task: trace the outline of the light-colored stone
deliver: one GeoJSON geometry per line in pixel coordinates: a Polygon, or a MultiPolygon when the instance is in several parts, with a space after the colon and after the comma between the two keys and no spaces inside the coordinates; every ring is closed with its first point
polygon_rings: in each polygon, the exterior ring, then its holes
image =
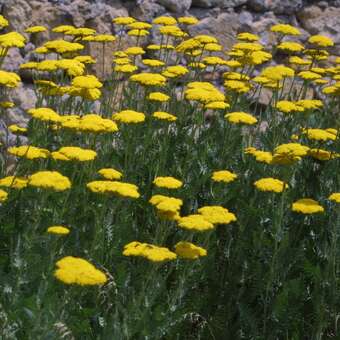
{"type": "Polygon", "coordinates": [[[167,10],[177,13],[182,13],[186,11],[191,7],[192,1],[193,0],[157,0],[157,1],[159,4],[164,6],[167,10]]]}
{"type": "Polygon", "coordinates": [[[237,7],[243,5],[247,3],[247,0],[192,0],[192,6],[194,6],[206,8],[217,7],[228,8],[232,8],[237,7]]]}

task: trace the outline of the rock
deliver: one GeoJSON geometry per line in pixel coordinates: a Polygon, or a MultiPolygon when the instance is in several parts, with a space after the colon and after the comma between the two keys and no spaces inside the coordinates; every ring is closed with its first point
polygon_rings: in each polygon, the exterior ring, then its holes
{"type": "MultiPolygon", "coordinates": [[[[328,36],[333,39],[336,44],[340,44],[340,8],[328,7],[324,10],[316,6],[310,6],[305,8],[299,13],[298,17],[301,23],[302,27],[312,34],[322,34],[328,36]]],[[[339,53],[339,46],[337,51],[339,53]]]]}
{"type": "Polygon", "coordinates": [[[246,4],[248,0],[192,0],[192,6],[207,8],[216,7],[228,8],[232,8],[240,6],[246,4]]]}
{"type": "Polygon", "coordinates": [[[272,11],[276,14],[284,14],[289,15],[295,13],[300,10],[303,4],[303,0],[249,0],[248,3],[249,8],[253,10],[258,12],[265,11],[272,11]]]}
{"type": "Polygon", "coordinates": [[[238,32],[240,25],[237,13],[223,13],[215,17],[208,17],[202,20],[196,25],[189,28],[190,35],[206,34],[215,36],[224,49],[229,49],[235,42],[236,33],[238,32]]]}
{"type": "Polygon", "coordinates": [[[8,53],[4,60],[3,65],[2,63],[1,68],[7,70],[7,71],[16,72],[18,71],[20,64],[24,62],[24,59],[21,54],[19,49],[17,48],[12,48],[10,49],[9,49],[8,53]]]}
{"type": "Polygon", "coordinates": [[[182,13],[186,11],[191,7],[192,1],[193,0],[179,0],[181,1],[175,0],[157,0],[157,1],[159,4],[164,6],[167,10],[177,13],[182,13]]]}
{"type": "Polygon", "coordinates": [[[146,21],[152,21],[152,19],[164,13],[165,12],[165,8],[158,3],[155,2],[155,0],[139,0],[134,8],[130,10],[130,15],[134,17],[139,20],[146,21]]]}

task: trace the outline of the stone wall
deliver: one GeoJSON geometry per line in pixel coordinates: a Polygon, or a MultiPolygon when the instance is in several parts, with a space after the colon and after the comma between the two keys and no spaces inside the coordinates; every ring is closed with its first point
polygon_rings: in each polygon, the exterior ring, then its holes
{"type": "MultiPolygon", "coordinates": [[[[340,55],[340,0],[319,1],[307,0],[135,0],[4,0],[0,0],[0,11],[10,22],[9,30],[15,30],[22,33],[25,28],[34,25],[45,25],[51,27],[62,24],[71,24],[77,26],[85,26],[94,28],[100,33],[115,33],[112,23],[113,18],[119,16],[132,16],[140,20],[150,21],[155,17],[161,15],[171,15],[176,16],[193,15],[201,19],[200,23],[191,28],[191,34],[211,34],[216,36],[226,49],[234,43],[236,33],[249,31],[261,36],[261,42],[269,47],[274,40],[273,35],[267,31],[269,27],[278,22],[289,23],[300,28],[303,33],[299,39],[303,42],[312,34],[324,34],[335,40],[336,46],[333,52],[340,55]]],[[[34,93],[30,84],[30,80],[21,75],[23,79],[23,85],[12,92],[12,99],[17,105],[16,109],[11,110],[6,123],[22,123],[25,119],[24,111],[35,104],[34,93]]],[[[17,71],[20,64],[30,60],[32,56],[31,52],[45,39],[51,38],[50,33],[44,33],[40,41],[30,41],[23,50],[11,49],[3,66],[6,70],[17,71]]],[[[151,35],[150,40],[158,38],[151,35]]]]}

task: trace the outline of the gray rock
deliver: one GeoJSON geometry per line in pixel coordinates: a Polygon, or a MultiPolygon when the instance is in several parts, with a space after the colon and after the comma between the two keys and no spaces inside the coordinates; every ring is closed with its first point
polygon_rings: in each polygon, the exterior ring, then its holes
{"type": "Polygon", "coordinates": [[[248,0],[192,0],[192,6],[207,8],[216,7],[228,8],[232,8],[240,6],[246,4],[248,0]]]}
{"type": "Polygon", "coordinates": [[[155,2],[155,0],[139,0],[134,8],[130,11],[130,15],[134,17],[139,20],[146,21],[150,21],[154,18],[160,15],[165,13],[165,7],[161,6],[160,4],[155,2]]]}
{"type": "Polygon", "coordinates": [[[186,11],[191,7],[192,1],[193,0],[157,0],[157,1],[159,4],[164,6],[167,10],[177,13],[182,13],[186,11]]]}
{"type": "Polygon", "coordinates": [[[258,12],[267,11],[272,11],[276,14],[284,14],[289,15],[293,13],[295,13],[301,9],[303,4],[303,0],[249,0],[248,3],[249,8],[253,10],[258,12]]]}

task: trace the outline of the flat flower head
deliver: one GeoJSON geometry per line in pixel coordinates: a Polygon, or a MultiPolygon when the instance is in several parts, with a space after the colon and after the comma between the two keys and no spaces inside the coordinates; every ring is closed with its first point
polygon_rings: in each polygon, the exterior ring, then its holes
{"type": "Polygon", "coordinates": [[[25,30],[26,33],[34,33],[45,32],[47,30],[46,27],[42,26],[34,26],[30,27],[26,29],[25,30]]]}
{"type": "Polygon", "coordinates": [[[59,235],[66,235],[70,233],[70,229],[63,226],[52,226],[47,229],[47,233],[59,235]]]}
{"type": "Polygon", "coordinates": [[[89,262],[81,258],[67,256],[58,261],[56,264],[57,268],[53,275],[60,281],[66,284],[74,284],[83,286],[90,285],[101,285],[107,283],[107,278],[105,274],[89,262]]]}
{"type": "Polygon", "coordinates": [[[8,194],[7,192],[1,189],[0,190],[0,203],[1,203],[7,200],[8,194]]]}
{"type": "Polygon", "coordinates": [[[288,24],[277,24],[273,26],[269,29],[273,32],[280,33],[283,35],[292,35],[296,36],[301,34],[301,32],[295,27],[288,24]]]}
{"type": "Polygon", "coordinates": [[[87,187],[90,191],[101,194],[111,194],[116,195],[120,197],[134,198],[136,199],[140,197],[140,195],[138,191],[138,187],[136,185],[129,183],[114,181],[93,181],[88,183],[87,182],[87,187]]]}
{"type": "Polygon", "coordinates": [[[153,20],[153,24],[162,25],[166,25],[164,26],[171,25],[175,25],[177,24],[177,20],[174,18],[170,16],[161,16],[159,17],[158,17],[153,20]]]}
{"type": "Polygon", "coordinates": [[[340,203],[340,193],[333,193],[327,198],[330,200],[336,203],[340,203]]]}
{"type": "Polygon", "coordinates": [[[127,123],[127,124],[131,123],[135,124],[144,122],[145,120],[145,114],[143,113],[132,110],[123,110],[123,111],[113,114],[112,119],[119,122],[123,123],[127,123]]]}
{"type": "Polygon", "coordinates": [[[257,119],[253,116],[250,114],[243,112],[233,112],[225,115],[225,117],[230,123],[235,124],[239,124],[252,125],[257,123],[257,119]]]}
{"type": "Polygon", "coordinates": [[[292,204],[292,211],[293,211],[304,214],[309,214],[320,213],[324,212],[324,208],[316,201],[312,199],[304,198],[306,199],[300,199],[292,204]]]}
{"type": "Polygon", "coordinates": [[[330,47],[334,45],[334,43],[332,39],[326,36],[320,35],[312,35],[308,40],[309,43],[315,45],[319,47],[330,47]]]}
{"type": "Polygon", "coordinates": [[[171,97],[163,93],[159,92],[153,92],[149,94],[147,98],[151,101],[162,102],[167,102],[170,98],[171,97]]]}
{"type": "Polygon", "coordinates": [[[178,224],[181,228],[194,231],[205,231],[214,229],[214,225],[210,222],[205,219],[202,215],[198,214],[193,214],[183,217],[182,217],[178,220],[178,224]]]}
{"type": "Polygon", "coordinates": [[[260,191],[273,192],[279,193],[284,191],[284,190],[289,186],[282,181],[274,178],[263,178],[255,182],[254,183],[255,187],[260,191]]]}
{"type": "Polygon", "coordinates": [[[17,189],[19,190],[27,187],[28,183],[28,179],[21,177],[12,176],[8,176],[0,179],[0,187],[3,187],[17,189]]]}
{"type": "Polygon", "coordinates": [[[101,88],[103,85],[98,79],[96,76],[91,75],[87,75],[85,76],[79,76],[75,77],[72,81],[72,86],[76,87],[77,88],[88,89],[101,88]]]}
{"type": "Polygon", "coordinates": [[[123,25],[123,26],[131,24],[137,21],[135,20],[137,19],[135,19],[131,17],[117,17],[112,20],[114,24],[119,25],[123,25]]]}
{"type": "Polygon", "coordinates": [[[166,82],[166,78],[160,74],[154,73],[149,73],[145,72],[143,73],[135,74],[130,77],[130,81],[139,83],[140,85],[149,86],[163,86],[166,82]]]}
{"type": "Polygon", "coordinates": [[[144,49],[140,47],[136,46],[135,47],[131,47],[127,48],[124,52],[128,55],[132,55],[134,56],[138,55],[142,55],[146,53],[144,49]]]}
{"type": "Polygon", "coordinates": [[[224,224],[228,224],[237,220],[236,215],[231,212],[227,209],[221,206],[205,206],[198,209],[198,213],[202,215],[206,220],[214,225],[224,224]]]}
{"type": "Polygon", "coordinates": [[[24,146],[15,147],[11,147],[7,149],[8,153],[9,153],[18,157],[21,157],[32,160],[37,159],[44,159],[48,158],[50,154],[49,150],[29,145],[22,145],[24,146]]]}
{"type": "Polygon", "coordinates": [[[321,129],[307,129],[305,132],[308,139],[313,140],[326,142],[324,141],[335,141],[337,136],[325,130],[321,129]]]}
{"type": "Polygon", "coordinates": [[[178,22],[185,25],[193,25],[198,23],[199,21],[196,17],[188,16],[186,17],[180,17],[178,18],[178,22]]]}
{"type": "Polygon", "coordinates": [[[57,113],[52,109],[44,107],[40,107],[42,108],[29,109],[28,112],[33,118],[37,119],[42,121],[51,122],[55,123],[60,121],[61,119],[60,115],[57,113]]]}
{"type": "Polygon", "coordinates": [[[234,181],[237,177],[237,175],[227,170],[219,170],[221,171],[217,171],[213,172],[212,176],[212,180],[216,182],[221,182],[228,183],[234,181]]]}
{"type": "Polygon", "coordinates": [[[183,186],[183,182],[173,177],[156,177],[152,183],[158,187],[172,189],[177,189],[183,186]]]}
{"type": "MultiPolygon", "coordinates": [[[[69,147],[64,147],[60,148],[57,152],[57,160],[60,153],[64,158],[64,160],[73,161],[80,161],[78,162],[90,161],[94,160],[98,154],[94,151],[89,149],[83,149],[79,147],[67,146],[69,147]]],[[[52,158],[53,156],[54,152],[53,154],[52,152],[52,158]]]]}
{"type": "Polygon", "coordinates": [[[71,183],[68,177],[64,176],[58,172],[54,171],[38,171],[30,176],[28,181],[28,185],[31,186],[39,188],[47,189],[55,191],[63,191],[71,188],[71,183]]]}
{"type": "Polygon", "coordinates": [[[275,148],[274,151],[276,154],[289,155],[301,157],[306,156],[308,152],[309,148],[309,147],[302,145],[298,143],[285,143],[287,144],[282,144],[275,148]]]}
{"type": "Polygon", "coordinates": [[[158,112],[154,112],[152,116],[158,120],[166,121],[171,122],[173,122],[177,120],[177,117],[169,113],[161,111],[156,111],[158,112]]]}
{"type": "Polygon", "coordinates": [[[160,67],[165,65],[166,64],[162,61],[157,59],[142,59],[142,63],[145,65],[149,66],[150,67],[160,67]]]}
{"type": "Polygon", "coordinates": [[[207,251],[204,248],[197,246],[192,243],[183,241],[179,241],[175,246],[175,252],[179,257],[192,260],[197,259],[200,257],[205,256],[207,255],[207,251]]]}
{"type": "Polygon", "coordinates": [[[98,173],[106,179],[109,180],[119,180],[122,178],[123,174],[119,171],[112,168],[103,168],[98,171],[98,173]]]}
{"type": "Polygon", "coordinates": [[[303,107],[302,109],[297,103],[290,101],[286,100],[282,100],[277,102],[276,107],[279,111],[286,113],[297,112],[303,111],[303,107]]]}

